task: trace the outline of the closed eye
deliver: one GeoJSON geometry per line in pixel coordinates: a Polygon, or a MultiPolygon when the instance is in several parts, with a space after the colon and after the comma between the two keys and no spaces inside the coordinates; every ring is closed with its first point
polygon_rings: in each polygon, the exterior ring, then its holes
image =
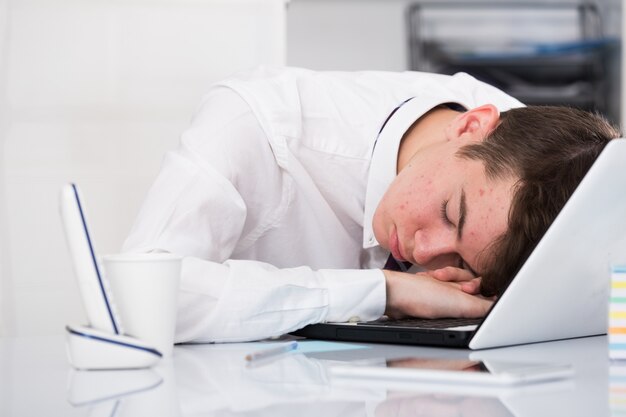
{"type": "Polygon", "coordinates": [[[452,222],[448,217],[447,212],[447,207],[449,200],[444,200],[441,205],[440,209],[440,213],[442,221],[447,225],[452,227],[456,226],[452,222]]]}

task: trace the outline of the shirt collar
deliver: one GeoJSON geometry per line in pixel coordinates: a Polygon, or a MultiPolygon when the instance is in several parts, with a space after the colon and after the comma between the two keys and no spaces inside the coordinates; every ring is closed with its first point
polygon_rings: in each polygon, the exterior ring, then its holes
{"type": "Polygon", "coordinates": [[[384,194],[396,176],[398,152],[401,139],[414,122],[430,110],[439,105],[447,103],[457,103],[466,108],[472,108],[455,98],[443,97],[439,95],[438,97],[424,96],[415,97],[407,100],[394,110],[383,124],[374,146],[370,166],[365,200],[364,221],[363,248],[369,248],[379,245],[374,235],[372,222],[374,213],[384,194]]]}

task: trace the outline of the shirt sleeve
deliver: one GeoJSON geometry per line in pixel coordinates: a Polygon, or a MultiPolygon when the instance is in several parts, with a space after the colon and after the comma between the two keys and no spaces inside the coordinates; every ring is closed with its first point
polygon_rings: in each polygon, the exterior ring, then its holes
{"type": "MultiPolygon", "coordinates": [[[[312,323],[328,321],[346,321],[355,316],[365,320],[378,318],[382,315],[385,304],[385,280],[381,270],[314,270],[308,267],[282,268],[258,261],[232,259],[232,254],[240,244],[251,236],[257,236],[263,227],[271,227],[266,220],[275,216],[285,191],[283,174],[277,166],[273,172],[263,166],[263,184],[270,183],[263,207],[252,213],[241,193],[241,184],[231,165],[233,152],[245,151],[251,154],[247,170],[252,171],[249,177],[254,178],[255,163],[259,163],[261,150],[250,152],[249,145],[233,151],[227,142],[219,138],[223,131],[207,129],[204,122],[201,128],[193,127],[185,134],[180,149],[166,155],[160,172],[149,192],[131,232],[124,245],[123,251],[140,252],[166,251],[183,256],[177,318],[176,342],[227,342],[257,340],[290,332],[312,323]]],[[[233,123],[225,122],[226,131],[236,124],[240,129],[242,115],[230,113],[233,123]]],[[[260,187],[258,182],[248,186],[260,187]]]]}
{"type": "Polygon", "coordinates": [[[231,342],[256,340],[281,335],[301,328],[309,324],[327,321],[346,321],[355,314],[366,320],[372,320],[380,317],[380,297],[384,298],[384,276],[380,270],[313,270],[307,267],[280,269],[268,264],[254,261],[230,260],[221,264],[189,257],[183,260],[182,285],[179,297],[176,338],[177,342],[193,341],[204,342],[231,342]]]}

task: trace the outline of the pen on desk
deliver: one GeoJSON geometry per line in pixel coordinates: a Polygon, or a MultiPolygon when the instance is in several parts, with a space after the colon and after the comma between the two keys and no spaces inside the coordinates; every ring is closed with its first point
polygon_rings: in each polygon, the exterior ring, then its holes
{"type": "Polygon", "coordinates": [[[297,349],[298,345],[297,341],[294,341],[275,347],[270,348],[254,352],[246,355],[245,358],[247,361],[251,361],[269,358],[285,353],[292,351],[297,349]]]}

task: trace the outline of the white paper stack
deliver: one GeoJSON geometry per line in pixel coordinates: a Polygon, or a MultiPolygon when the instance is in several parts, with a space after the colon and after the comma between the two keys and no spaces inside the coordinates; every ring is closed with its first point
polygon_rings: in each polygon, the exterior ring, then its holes
{"type": "Polygon", "coordinates": [[[609,305],[609,316],[608,335],[609,357],[612,359],[626,359],[626,264],[624,265],[613,265],[611,275],[611,287],[609,305]]]}

